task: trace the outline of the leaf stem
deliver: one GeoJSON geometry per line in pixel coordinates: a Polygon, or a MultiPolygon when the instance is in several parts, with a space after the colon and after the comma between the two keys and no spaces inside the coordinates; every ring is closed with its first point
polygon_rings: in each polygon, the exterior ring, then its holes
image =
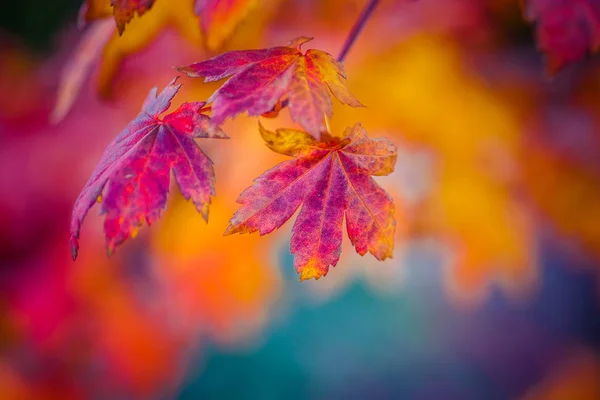
{"type": "Polygon", "coordinates": [[[346,57],[350,49],[364,27],[366,23],[374,11],[377,6],[380,2],[380,0],[369,0],[359,16],[347,37],[345,42],[339,55],[337,59],[341,64],[346,57]]]}

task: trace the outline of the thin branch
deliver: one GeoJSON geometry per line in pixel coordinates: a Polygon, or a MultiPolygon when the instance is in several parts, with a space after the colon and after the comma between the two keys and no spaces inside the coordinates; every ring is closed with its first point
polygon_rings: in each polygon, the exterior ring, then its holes
{"type": "Polygon", "coordinates": [[[356,21],[349,34],[346,39],[341,51],[337,59],[339,62],[343,62],[347,55],[351,47],[358,37],[360,33],[364,27],[366,23],[380,2],[380,0],[370,0],[367,4],[356,21]]]}

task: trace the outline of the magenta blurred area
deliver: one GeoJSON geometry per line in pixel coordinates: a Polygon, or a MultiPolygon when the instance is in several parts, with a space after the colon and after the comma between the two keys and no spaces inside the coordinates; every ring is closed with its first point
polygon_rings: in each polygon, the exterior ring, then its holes
{"type": "MultiPolygon", "coordinates": [[[[159,223],[143,230],[109,258],[105,252],[101,218],[94,207],[85,223],[79,260],[72,262],[68,243],[71,207],[108,143],[135,117],[150,87],[163,87],[176,75],[173,67],[209,57],[207,51],[168,28],[147,46],[124,57],[106,95],[98,95],[101,66],[94,64],[63,121],[49,123],[64,69],[82,35],[71,22],[79,4],[61,6],[69,11],[53,23],[52,40],[44,50],[29,38],[26,27],[3,16],[0,35],[0,400],[58,399],[337,398],[600,400],[600,138],[598,60],[572,66],[553,79],[547,76],[528,24],[522,21],[517,2],[464,0],[387,1],[381,6],[346,62],[349,88],[369,107],[363,110],[336,108],[332,124],[337,129],[361,121],[372,135],[389,137],[401,149],[396,174],[379,181],[397,200],[398,233],[394,258],[384,263],[355,255],[348,241],[339,264],[319,281],[298,282],[289,251],[290,230],[287,226],[271,237],[221,237],[228,219],[236,209],[235,198],[258,175],[283,159],[269,154],[256,131],[255,120],[244,116],[224,124],[231,143],[201,145],[216,164],[217,191],[208,225],[173,187],[167,211],[159,223]]],[[[265,47],[284,43],[298,34],[316,35],[315,45],[335,54],[364,1],[290,1],[273,12],[260,32],[244,36],[245,24],[229,46],[265,47]]],[[[205,100],[215,88],[187,80],[176,102],[205,100]]],[[[11,13],[24,21],[34,7],[12,6],[11,13]]],[[[267,124],[292,123],[285,115],[267,124]]]]}

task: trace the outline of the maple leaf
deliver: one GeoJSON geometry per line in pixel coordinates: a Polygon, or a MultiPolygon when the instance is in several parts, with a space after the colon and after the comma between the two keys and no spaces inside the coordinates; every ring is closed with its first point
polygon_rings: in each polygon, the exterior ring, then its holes
{"type": "Polygon", "coordinates": [[[135,120],[130,123],[106,149],[98,165],[76,201],[73,211],[70,242],[74,259],[77,255],[80,228],[87,213],[96,201],[102,203],[101,213],[106,215],[104,226],[109,254],[129,237],[135,236],[144,219],[149,225],[158,218],[165,207],[170,183],[170,173],[172,169],[181,192],[186,199],[191,199],[200,213],[207,219],[210,196],[214,194],[214,172],[211,161],[195,143],[194,138],[227,138],[224,132],[201,113],[205,102],[184,103],[175,111],[160,119],[159,115],[166,111],[180,86],[173,80],[157,97],[157,88],[152,89],[144,103],[142,110],[135,120]]]}
{"type": "Polygon", "coordinates": [[[530,20],[537,20],[536,30],[538,46],[548,56],[548,69],[551,74],[555,74],[568,64],[582,60],[591,52],[596,52],[600,47],[600,2],[596,0],[527,0],[525,7],[526,18],[530,20]]]}
{"type": "Polygon", "coordinates": [[[324,118],[333,116],[330,92],[342,103],[358,108],[361,104],[345,86],[345,74],[342,66],[329,54],[320,50],[310,49],[303,54],[299,47],[313,38],[301,37],[295,39],[287,46],[256,50],[244,50],[227,52],[205,61],[177,68],[190,77],[203,77],[205,82],[211,82],[230,77],[206,102],[212,102],[212,118],[218,125],[227,118],[245,112],[252,116],[257,116],[271,111],[282,98],[287,98],[292,119],[301,125],[318,140],[324,127],[324,118]]]}
{"type": "Polygon", "coordinates": [[[79,14],[79,20],[80,24],[94,20],[104,18],[110,14],[110,10],[109,5],[112,6],[112,11],[119,34],[122,35],[126,25],[133,17],[135,13],[140,17],[145,13],[153,6],[155,0],[110,0],[110,4],[108,0],[88,0],[82,7],[79,14]]]}
{"type": "Polygon", "coordinates": [[[235,28],[259,2],[258,0],[195,0],[195,13],[201,17],[201,27],[204,34],[206,46],[212,50],[219,48],[228,36],[229,37],[235,28]]]}
{"type": "Polygon", "coordinates": [[[270,148],[278,153],[295,157],[276,166],[257,178],[254,184],[243,192],[237,200],[242,206],[232,218],[225,234],[258,232],[263,235],[271,232],[289,219],[302,203],[302,208],[292,230],[291,251],[294,255],[294,265],[301,279],[319,278],[327,274],[330,265],[335,266],[341,253],[343,219],[346,219],[348,236],[359,254],[363,255],[368,251],[381,261],[392,256],[395,227],[393,200],[369,175],[387,175],[393,171],[396,160],[396,147],[386,139],[370,139],[361,125],[357,124],[352,128],[346,128],[343,140],[324,135],[324,142],[319,142],[305,132],[286,129],[271,132],[260,127],[261,134],[270,148]]]}

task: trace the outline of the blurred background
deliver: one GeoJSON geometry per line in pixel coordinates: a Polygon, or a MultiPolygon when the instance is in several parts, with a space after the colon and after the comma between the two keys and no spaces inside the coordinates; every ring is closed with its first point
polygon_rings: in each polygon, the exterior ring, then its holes
{"type": "MultiPolygon", "coordinates": [[[[222,51],[283,45],[300,34],[316,37],[309,45],[337,55],[365,0],[276,0],[256,2],[226,24],[201,26],[191,0],[158,0],[146,15],[134,18],[119,38],[110,15],[77,29],[80,0],[28,0],[3,3],[0,27],[0,399],[55,399],[338,398],[599,400],[600,391],[600,62],[593,57],[550,78],[535,44],[535,35],[517,0],[383,0],[345,60],[349,88],[368,107],[358,110],[336,104],[331,125],[335,133],[360,121],[372,137],[389,137],[400,149],[395,173],[377,180],[395,197],[398,225],[394,258],[384,262],[357,256],[347,240],[339,263],[324,279],[299,282],[289,253],[290,223],[269,236],[222,236],[239,193],[264,171],[286,158],[268,151],[257,133],[256,119],[242,116],[223,125],[231,140],[200,143],[216,165],[217,187],[208,225],[174,187],[163,218],[107,258],[100,217],[94,208],[83,226],[79,260],[71,261],[67,238],[72,205],[108,143],[135,117],[149,89],[164,86],[177,74],[172,67],[206,59],[222,51]]],[[[184,86],[173,103],[205,100],[219,85],[181,77],[184,86]]],[[[262,120],[270,128],[293,126],[285,110],[277,119],[262,120]]]]}

